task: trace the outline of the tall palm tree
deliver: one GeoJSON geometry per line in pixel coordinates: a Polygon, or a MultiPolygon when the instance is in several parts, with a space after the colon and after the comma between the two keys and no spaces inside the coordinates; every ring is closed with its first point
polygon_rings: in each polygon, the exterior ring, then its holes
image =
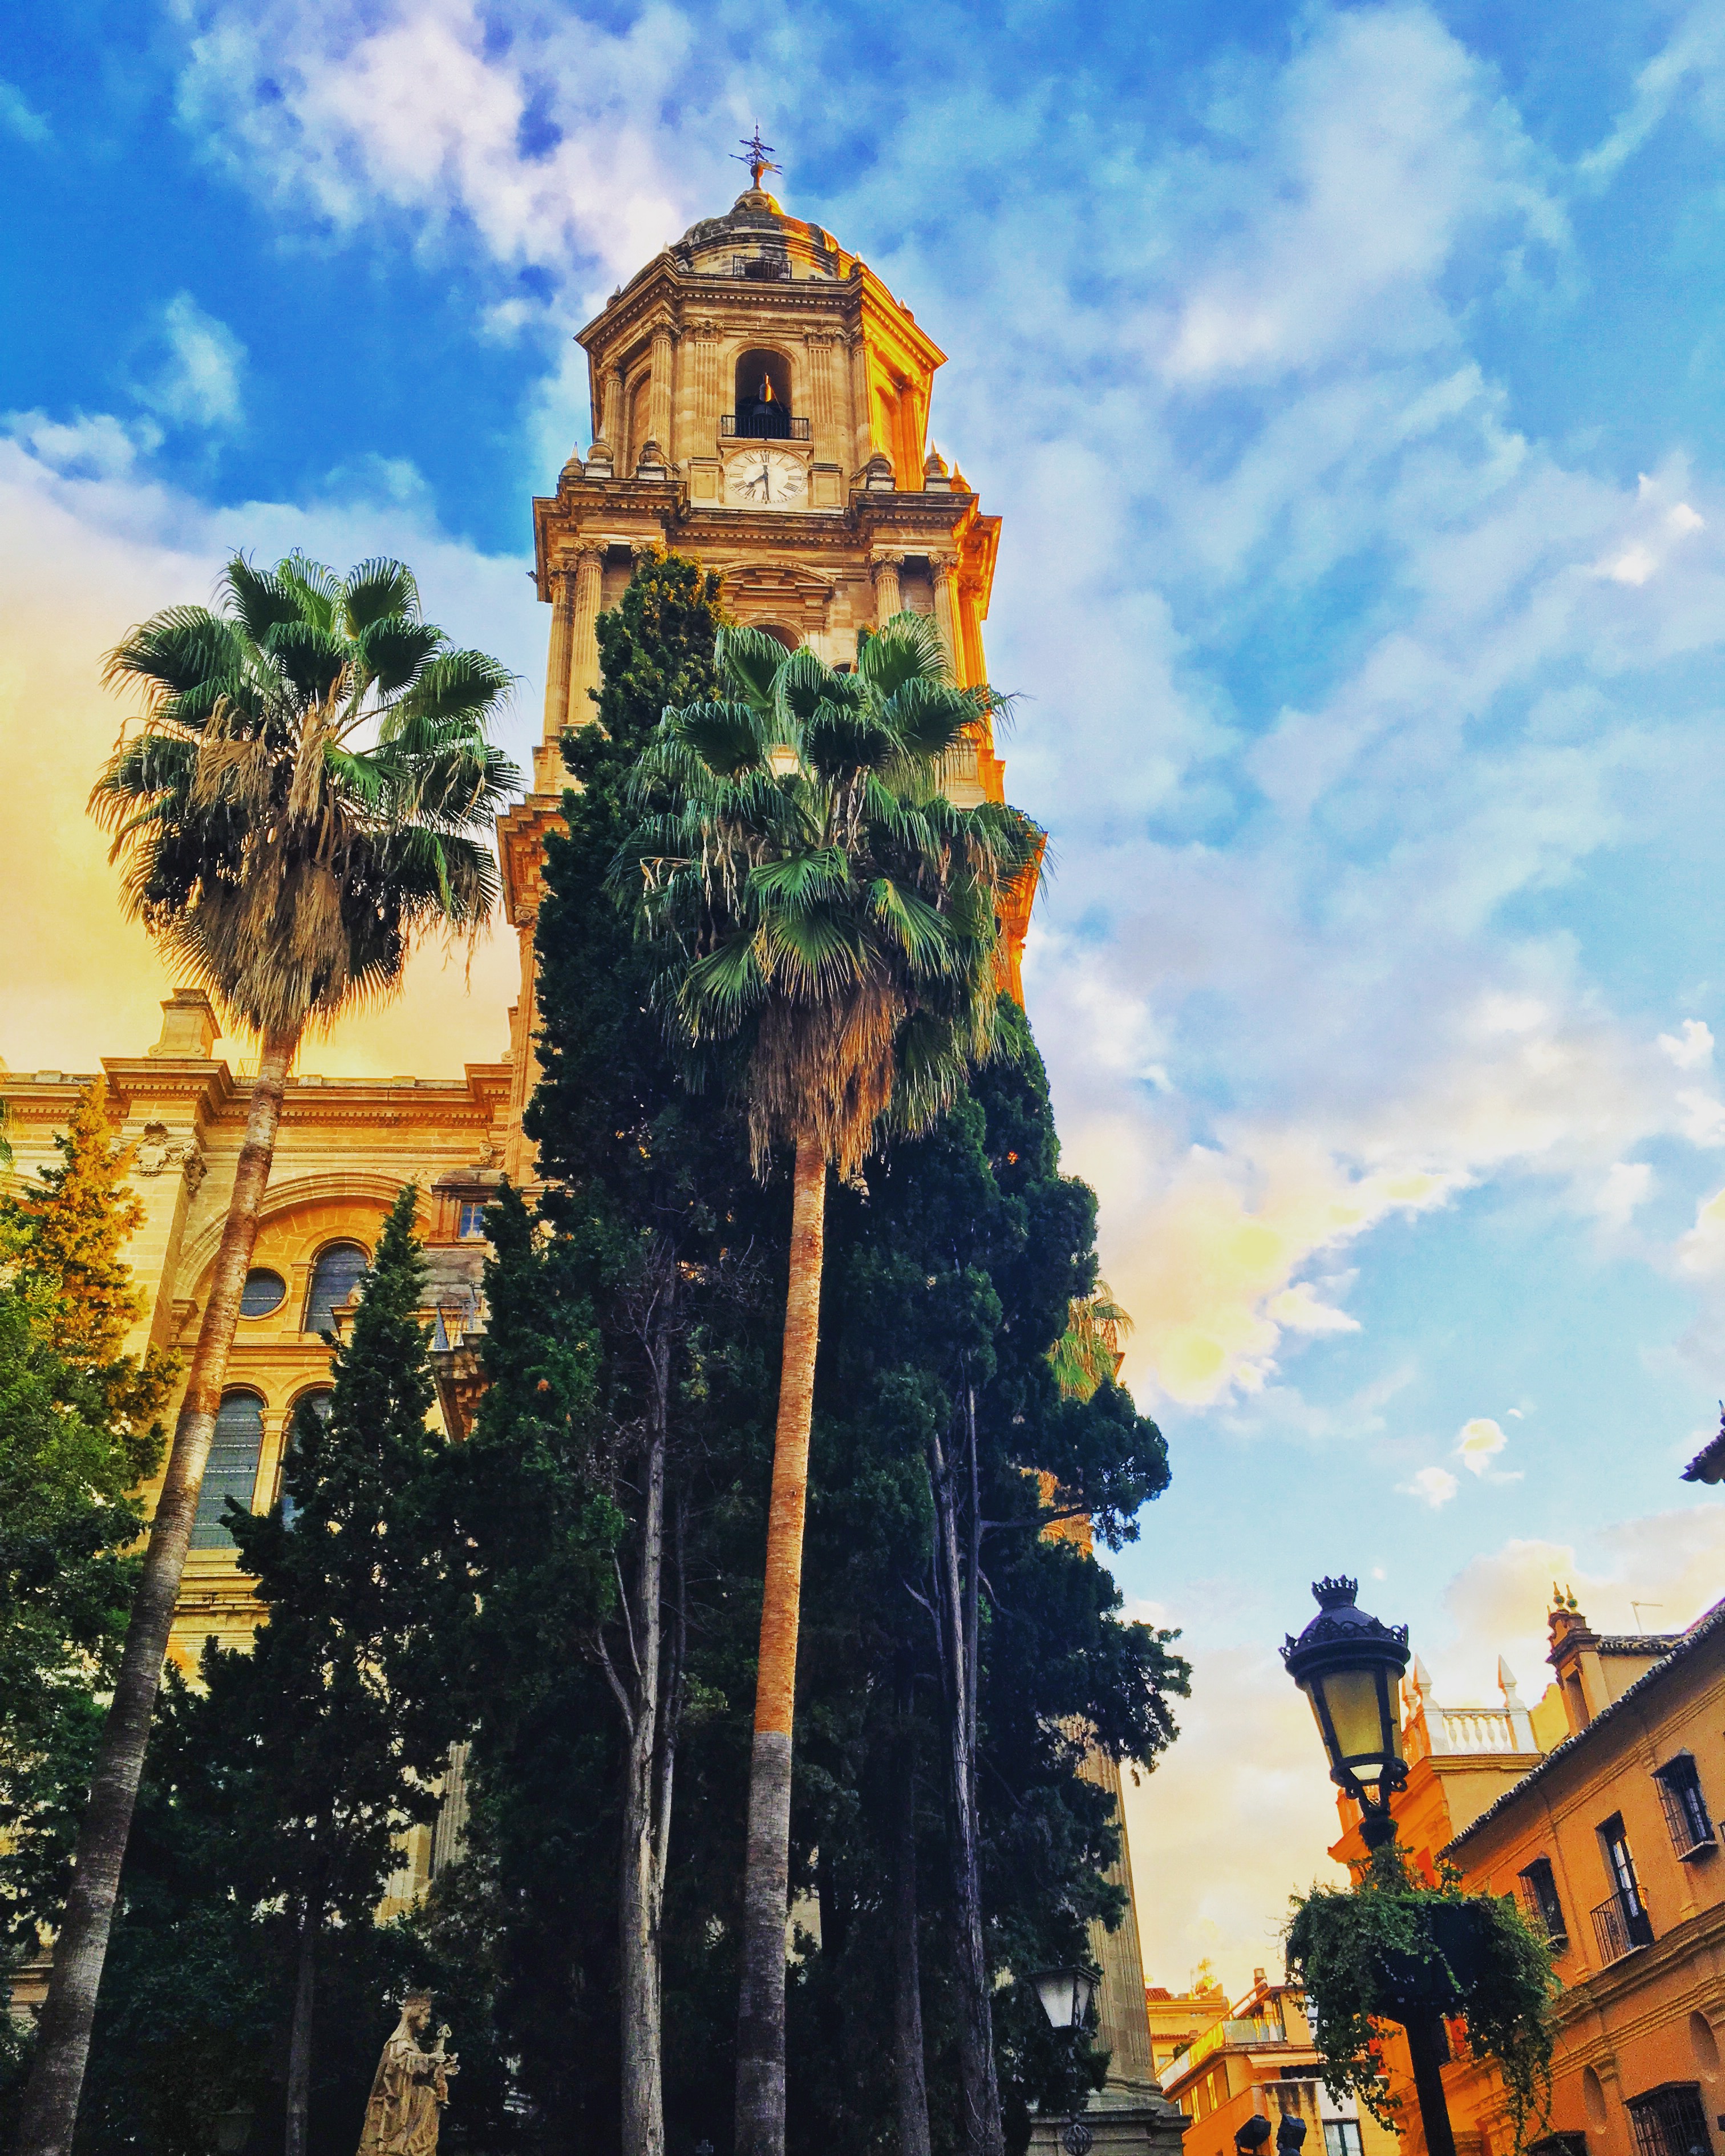
{"type": "Polygon", "coordinates": [[[495,659],[452,647],[444,632],[422,619],[413,572],[389,559],[363,562],[344,578],[295,554],[265,572],[236,557],[223,571],[217,608],[171,607],[133,629],[107,660],[106,682],[143,691],[144,724],[119,745],[92,789],[91,812],[114,834],[126,913],[144,923],[177,972],[209,990],[229,1024],[254,1030],[261,1048],[233,1190],[81,1829],[18,2143],[20,2156],[64,2156],[72,2139],[96,1998],[148,1731],[275,1140],[287,1072],[305,1030],[396,989],[414,941],[433,928],[472,937],[490,913],[498,879],[483,836],[519,779],[486,734],[512,683],[495,659]]]}
{"type": "Polygon", "coordinates": [[[992,1053],[1003,957],[1001,911],[1009,888],[1035,873],[1044,835],[1024,815],[1000,803],[957,808],[942,790],[942,760],[999,705],[989,691],[955,687],[933,623],[906,613],[860,639],[855,671],[835,671],[806,649],[789,654],[762,631],[722,629],[715,654],[729,699],[665,712],[632,782],[643,821],[618,867],[640,881],[644,924],[665,952],[660,990],[672,1032],[695,1057],[726,1043],[739,1060],[757,1171],[779,1142],[795,1149],[790,1258],[766,1559],[750,1786],[736,2121],[737,2156],[782,2156],[784,2128],[784,1956],[793,1702],[802,1552],[829,1164],[850,1178],[886,1129],[926,1130],[959,1090],[967,1067],[992,1053]]]}

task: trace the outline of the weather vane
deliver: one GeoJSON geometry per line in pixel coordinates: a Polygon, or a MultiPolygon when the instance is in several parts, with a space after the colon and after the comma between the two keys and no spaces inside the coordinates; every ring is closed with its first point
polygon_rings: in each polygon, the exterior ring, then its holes
{"type": "Polygon", "coordinates": [[[772,161],[773,146],[764,144],[761,139],[757,121],[752,137],[743,139],[742,153],[732,153],[735,161],[744,162],[750,169],[752,186],[758,192],[764,173],[782,172],[782,167],[772,161]]]}

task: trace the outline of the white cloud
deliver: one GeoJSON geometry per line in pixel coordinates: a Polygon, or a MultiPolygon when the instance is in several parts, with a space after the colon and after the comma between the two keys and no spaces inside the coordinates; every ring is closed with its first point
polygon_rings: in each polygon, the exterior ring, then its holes
{"type": "Polygon", "coordinates": [[[1459,1435],[1457,1450],[1466,1468],[1476,1476],[1484,1476],[1508,1441],[1500,1424],[1492,1418],[1474,1418],[1464,1424],[1459,1435]]]}
{"type": "Polygon", "coordinates": [[[158,355],[156,364],[134,392],[146,408],[171,424],[211,429],[229,429],[239,422],[243,409],[241,383],[246,356],[244,346],[227,326],[203,311],[190,294],[182,290],[167,303],[152,330],[146,348],[158,355]]]}
{"type": "Polygon", "coordinates": [[[1658,1045],[1679,1069],[1688,1070],[1707,1066],[1712,1060],[1716,1041],[1711,1029],[1703,1021],[1692,1019],[1683,1020],[1678,1034],[1661,1034],[1658,1038],[1658,1045]]]}
{"type": "Polygon", "coordinates": [[[0,78],[0,130],[34,147],[45,146],[53,138],[53,131],[47,120],[30,105],[22,92],[13,83],[0,78]]]}
{"type": "Polygon", "coordinates": [[[1580,177],[1596,187],[1606,186],[1657,129],[1687,93],[1693,92],[1696,116],[1710,123],[1716,134],[1725,113],[1725,20],[1709,0],[1702,0],[1678,18],[1671,39],[1639,72],[1631,100],[1604,141],[1580,161],[1580,177]]]}
{"type": "Polygon", "coordinates": [[[1610,1167],[1594,1202],[1595,1213],[1610,1228],[1620,1229],[1627,1226],[1635,1212],[1647,1200],[1653,1186],[1653,1170],[1649,1163],[1615,1162],[1610,1167]]]}
{"type": "Polygon", "coordinates": [[[1681,1270],[1693,1276],[1711,1276],[1725,1271],[1725,1189],[1721,1189],[1698,1204],[1693,1227],[1677,1241],[1676,1254],[1681,1270]]]}
{"type": "Polygon", "coordinates": [[[1437,1511],[1453,1499],[1459,1490],[1457,1478],[1447,1470],[1434,1466],[1429,1466],[1418,1471],[1407,1483],[1398,1486],[1404,1494],[1414,1496],[1431,1510],[1437,1511]]]}

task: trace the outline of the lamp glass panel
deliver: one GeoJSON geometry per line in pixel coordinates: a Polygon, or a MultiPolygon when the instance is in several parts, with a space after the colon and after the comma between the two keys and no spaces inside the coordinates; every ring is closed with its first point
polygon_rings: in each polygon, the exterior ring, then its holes
{"type": "Polygon", "coordinates": [[[1094,1989],[1094,1979],[1086,1972],[1066,1968],[1039,1972],[1032,1978],[1050,2025],[1057,2029],[1068,2029],[1083,2025],[1094,1989]]]}
{"type": "Polygon", "coordinates": [[[1370,1762],[1382,1758],[1384,1748],[1384,1724],[1376,1671],[1365,1669],[1330,1671],[1317,1681],[1322,1690],[1342,1756],[1337,1764],[1348,1763],[1361,1780],[1378,1779],[1378,1768],[1370,1762]]]}
{"type": "Polygon", "coordinates": [[[1052,1970],[1039,1974],[1034,1980],[1042,2006],[1050,2025],[1056,2029],[1070,2028],[1074,2022],[1074,1987],[1071,1972],[1065,1970],[1052,1970]]]}

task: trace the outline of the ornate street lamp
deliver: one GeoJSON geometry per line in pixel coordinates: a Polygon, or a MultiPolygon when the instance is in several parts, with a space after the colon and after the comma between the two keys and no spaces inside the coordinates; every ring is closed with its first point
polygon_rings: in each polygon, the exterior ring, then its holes
{"type": "Polygon", "coordinates": [[[1308,1698],[1330,1762],[1331,1779],[1362,1806],[1361,1835],[1368,1849],[1382,1848],[1395,1838],[1396,1828],[1389,1810],[1390,1797],[1407,1780],[1399,1709],[1399,1682],[1409,1659],[1407,1626],[1389,1626],[1357,1607],[1358,1581],[1346,1578],[1322,1579],[1312,1587],[1320,1610],[1298,1638],[1288,1637],[1281,1650],[1289,1674],[1308,1698]]]}
{"type": "MultiPolygon", "coordinates": [[[[1286,1637],[1281,1653],[1290,1675],[1308,1697],[1330,1762],[1331,1779],[1361,1805],[1361,1836],[1370,1851],[1385,1848],[1397,1838],[1389,1799],[1407,1779],[1399,1712],[1399,1683],[1409,1660],[1407,1626],[1389,1626],[1356,1606],[1357,1580],[1324,1578],[1312,1587],[1320,1610],[1298,1638],[1286,1637]]],[[[1456,2156],[1441,2076],[1440,2009],[1436,2000],[1415,1996],[1404,1999],[1393,2015],[1405,2028],[1428,2156],[1456,2156]]]]}
{"type": "MultiPolygon", "coordinates": [[[[1088,2020],[1098,1979],[1091,1971],[1075,1966],[1051,1968],[1033,1973],[1029,1980],[1037,1994],[1049,2023],[1055,2030],[1066,2032],[1075,2053],[1078,2035],[1088,2020]]],[[[1068,2156],[1090,2156],[1094,2137],[1075,2107],[1060,2139],[1068,2156]]]]}

